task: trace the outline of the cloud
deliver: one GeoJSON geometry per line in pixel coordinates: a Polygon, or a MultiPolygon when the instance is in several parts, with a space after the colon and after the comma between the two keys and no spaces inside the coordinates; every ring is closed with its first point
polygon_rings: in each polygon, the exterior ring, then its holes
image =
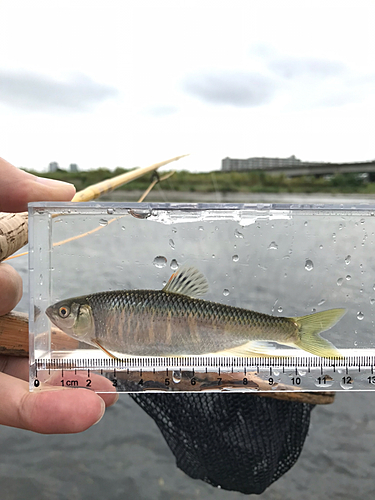
{"type": "Polygon", "coordinates": [[[290,79],[306,75],[310,77],[332,77],[341,75],[345,73],[346,69],[345,65],[339,62],[325,59],[308,57],[281,57],[271,61],[269,64],[269,68],[281,77],[290,79]]]}
{"type": "Polygon", "coordinates": [[[237,107],[253,107],[262,105],[270,101],[274,94],[275,88],[274,83],[268,78],[257,73],[236,71],[227,71],[223,70],[196,74],[192,74],[185,78],[183,85],[185,91],[205,102],[216,104],[227,105],[237,107]]]}
{"type": "Polygon", "coordinates": [[[118,92],[115,88],[97,83],[90,78],[84,75],[75,75],[66,81],[56,80],[44,75],[21,71],[15,72],[0,70],[0,102],[16,108],[43,111],[54,111],[59,109],[69,111],[86,111],[91,109],[93,105],[97,104],[108,98],[115,97],[118,92]]]}
{"type": "Polygon", "coordinates": [[[324,57],[300,56],[290,56],[279,53],[277,49],[266,45],[258,45],[251,48],[250,55],[260,59],[269,75],[273,78],[280,94],[284,94],[284,102],[288,105],[303,109],[312,109],[334,107],[338,107],[359,102],[373,95],[374,74],[362,74],[360,70],[352,68],[340,61],[324,57]]]}
{"type": "Polygon", "coordinates": [[[174,114],[178,112],[178,108],[176,106],[170,105],[156,105],[147,109],[147,113],[157,118],[161,118],[169,116],[174,114]]]}

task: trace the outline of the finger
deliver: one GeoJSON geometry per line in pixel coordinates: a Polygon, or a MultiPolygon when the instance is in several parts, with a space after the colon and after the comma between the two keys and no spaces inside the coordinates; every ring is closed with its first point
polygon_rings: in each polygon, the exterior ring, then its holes
{"type": "Polygon", "coordinates": [[[2,263],[0,266],[0,316],[5,314],[12,310],[20,300],[22,296],[22,292],[23,288],[22,283],[22,279],[12,266],[2,263]]]}
{"type": "Polygon", "coordinates": [[[85,389],[73,389],[55,388],[55,390],[36,392],[32,393],[28,392],[28,383],[4,374],[0,374],[0,424],[24,429],[45,434],[60,433],[74,433],[83,431],[99,421],[105,410],[105,405],[103,399],[93,392],[85,389]]]}
{"type": "Polygon", "coordinates": [[[18,169],[0,157],[0,176],[1,180],[0,187],[0,211],[13,212],[18,212],[27,210],[27,203],[34,201],[70,201],[73,197],[75,193],[75,188],[72,184],[60,181],[38,177],[18,169]]]}
{"type": "MultiPolygon", "coordinates": [[[[0,372],[25,381],[28,381],[29,377],[29,360],[26,358],[21,358],[9,356],[0,356],[0,372]]],[[[100,392],[99,396],[104,400],[106,407],[110,406],[117,402],[119,395],[116,391],[111,381],[102,376],[95,374],[91,374],[90,377],[92,381],[92,387],[97,393],[100,392]]],[[[60,374],[56,374],[47,382],[52,386],[61,385],[61,378],[60,374]]],[[[78,381],[82,380],[81,385],[85,385],[84,383],[87,378],[82,374],[77,376],[78,381]]]]}

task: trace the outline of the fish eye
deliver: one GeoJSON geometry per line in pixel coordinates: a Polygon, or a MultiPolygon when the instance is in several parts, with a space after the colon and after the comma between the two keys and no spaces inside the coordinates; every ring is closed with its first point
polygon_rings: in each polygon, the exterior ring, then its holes
{"type": "Polygon", "coordinates": [[[66,306],[61,306],[58,312],[60,317],[62,318],[66,318],[70,313],[70,309],[66,306]]]}

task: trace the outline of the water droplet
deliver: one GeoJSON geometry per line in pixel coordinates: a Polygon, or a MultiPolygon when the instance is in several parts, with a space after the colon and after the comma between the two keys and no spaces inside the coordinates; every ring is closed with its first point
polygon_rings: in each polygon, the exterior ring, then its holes
{"type": "Polygon", "coordinates": [[[114,209],[112,208],[108,208],[107,210],[107,214],[111,215],[114,214],[114,209]]]}
{"type": "Polygon", "coordinates": [[[171,269],[173,270],[177,270],[179,266],[178,261],[177,263],[176,259],[173,259],[170,264],[171,269]]]}
{"type": "Polygon", "coordinates": [[[243,239],[244,237],[242,233],[236,229],[235,228],[234,234],[236,238],[238,238],[243,239]]]}
{"type": "Polygon", "coordinates": [[[320,306],[324,304],[325,303],[325,299],[324,299],[320,300],[321,301],[317,304],[320,306]]]}
{"type": "Polygon", "coordinates": [[[172,230],[172,231],[174,234],[177,233],[177,228],[173,227],[172,230]]]}
{"type": "Polygon", "coordinates": [[[173,240],[171,239],[169,239],[169,246],[173,249],[175,249],[175,244],[173,240]]]}
{"type": "Polygon", "coordinates": [[[212,256],[213,260],[215,258],[215,254],[212,254],[211,258],[212,256]]]}
{"type": "Polygon", "coordinates": [[[323,245],[320,245],[319,248],[321,251],[323,249],[323,245]]]}
{"type": "Polygon", "coordinates": [[[106,226],[108,223],[109,222],[105,219],[101,219],[100,218],[99,223],[101,226],[106,226]]]}
{"type": "Polygon", "coordinates": [[[43,276],[44,275],[40,274],[39,279],[39,285],[43,285],[43,276]]]}
{"type": "Polygon", "coordinates": [[[307,226],[308,224],[308,222],[306,220],[304,223],[304,226],[307,226]]]}
{"type": "Polygon", "coordinates": [[[198,227],[199,231],[203,231],[204,230],[203,226],[199,226],[199,229],[198,227]]]}
{"type": "Polygon", "coordinates": [[[277,250],[278,248],[278,244],[277,246],[276,242],[272,241],[268,247],[268,249],[273,250],[277,250]]]}
{"type": "Polygon", "coordinates": [[[308,272],[309,271],[313,270],[314,266],[312,261],[309,259],[307,259],[305,263],[305,268],[308,272]]]}
{"type": "Polygon", "coordinates": [[[154,266],[158,268],[162,268],[166,266],[167,263],[167,259],[163,256],[159,256],[155,257],[153,262],[154,266]]]}
{"type": "Polygon", "coordinates": [[[181,372],[179,371],[173,371],[173,373],[172,378],[174,383],[179,383],[181,380],[181,372]]]}
{"type": "Polygon", "coordinates": [[[349,254],[345,259],[345,263],[346,265],[350,264],[351,260],[351,256],[349,254]]]}
{"type": "Polygon", "coordinates": [[[150,218],[151,212],[147,209],[143,210],[139,209],[135,210],[131,209],[129,209],[129,214],[134,217],[138,219],[147,219],[149,216],[150,218]]]}
{"type": "Polygon", "coordinates": [[[126,229],[125,226],[122,226],[121,229],[124,230],[126,229]]]}
{"type": "Polygon", "coordinates": [[[228,289],[224,289],[223,291],[223,295],[226,296],[228,296],[230,292],[229,291],[228,289]]]}
{"type": "Polygon", "coordinates": [[[352,377],[346,376],[345,376],[341,378],[340,385],[344,390],[349,390],[353,388],[353,379],[350,378],[352,377]]]}
{"type": "Polygon", "coordinates": [[[237,255],[233,255],[232,258],[233,263],[234,262],[238,262],[239,258],[239,256],[237,255]]]}
{"type": "Polygon", "coordinates": [[[358,320],[362,320],[364,319],[364,315],[360,310],[357,314],[357,318],[358,320]]]}
{"type": "Polygon", "coordinates": [[[343,282],[343,278],[339,278],[337,281],[337,285],[340,286],[341,286],[343,282]]]}
{"type": "Polygon", "coordinates": [[[375,299],[373,298],[370,299],[370,303],[371,305],[375,304],[375,299]]]}
{"type": "Polygon", "coordinates": [[[323,387],[325,388],[329,387],[333,385],[334,381],[332,377],[328,375],[320,375],[315,381],[315,386],[319,387],[323,387]]]}
{"type": "Polygon", "coordinates": [[[279,306],[277,310],[280,314],[281,312],[282,314],[283,310],[282,306],[279,306]]]}
{"type": "Polygon", "coordinates": [[[351,275],[348,275],[344,278],[349,281],[350,279],[351,281],[351,275]]]}

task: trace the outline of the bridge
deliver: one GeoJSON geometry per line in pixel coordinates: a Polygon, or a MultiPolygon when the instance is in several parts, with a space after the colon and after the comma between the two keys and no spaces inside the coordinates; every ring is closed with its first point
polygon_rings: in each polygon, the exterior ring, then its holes
{"type": "Polygon", "coordinates": [[[234,159],[228,157],[222,160],[222,171],[260,171],[271,174],[283,174],[289,177],[309,175],[319,176],[349,173],[367,173],[372,174],[371,177],[375,177],[375,160],[369,161],[340,163],[318,162],[308,162],[302,161],[294,156],[287,158],[263,158],[265,157],[242,159],[234,159]]]}
{"type": "Polygon", "coordinates": [[[367,161],[363,162],[343,163],[301,163],[298,165],[287,165],[275,168],[263,168],[260,170],[272,174],[277,174],[284,173],[287,177],[311,175],[317,176],[351,173],[371,173],[375,172],[375,161],[367,161]]]}

